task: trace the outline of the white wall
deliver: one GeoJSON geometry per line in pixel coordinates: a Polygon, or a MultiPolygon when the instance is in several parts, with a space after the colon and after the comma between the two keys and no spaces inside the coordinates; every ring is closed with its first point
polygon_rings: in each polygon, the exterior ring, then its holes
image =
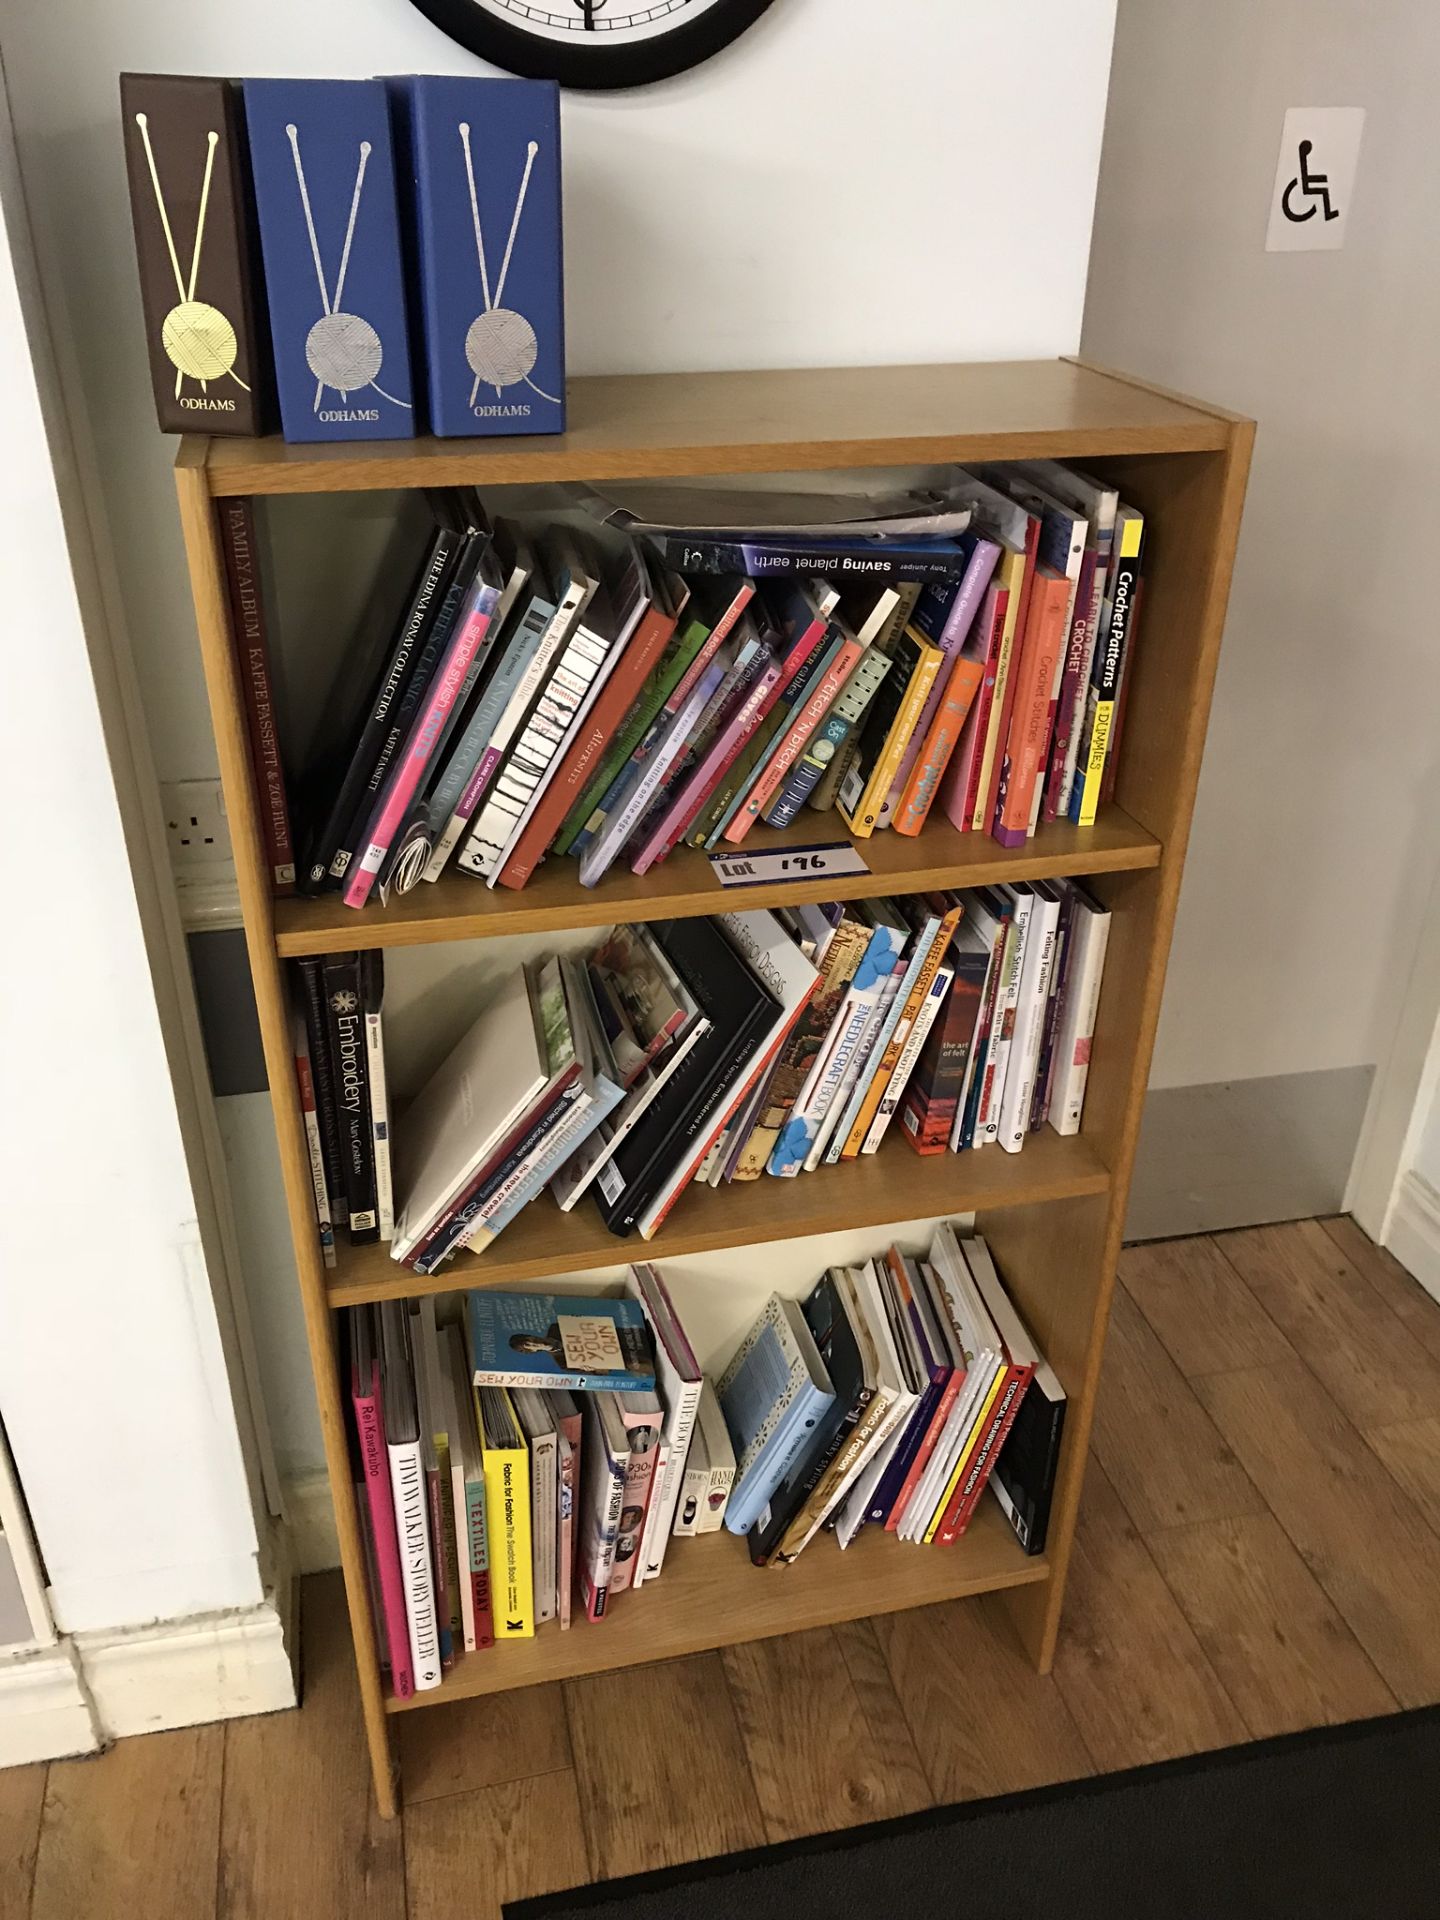
{"type": "Polygon", "coordinates": [[[0,140],[0,604],[5,610],[7,709],[24,720],[9,730],[0,773],[6,814],[38,832],[11,876],[0,956],[0,1048],[5,1081],[0,1148],[6,1179],[0,1218],[0,1407],[47,1568],[55,1617],[62,1630],[104,1629],[260,1602],[255,1528],[148,965],[11,258],[24,259],[3,136],[0,140]]]}
{"type": "MultiPolygon", "coordinates": [[[[1077,343],[1115,0],[1030,0],[1024,11],[913,0],[780,0],[737,46],[695,73],[624,98],[566,95],[564,109],[569,342],[572,372],[1020,357],[1072,352],[1077,343]]],[[[475,71],[478,64],[403,0],[250,0],[243,6],[196,6],[167,0],[50,0],[9,10],[3,32],[18,138],[55,323],[74,336],[161,778],[203,777],[215,771],[168,472],[173,447],[153,427],[121,153],[116,76],[122,68],[208,73],[380,74],[397,71],[475,71]]]]}
{"type": "Polygon", "coordinates": [[[1434,796],[1440,763],[1440,663],[1429,505],[1440,488],[1440,365],[1434,355],[1440,260],[1436,247],[1432,80],[1440,60],[1440,11],[1413,1],[1217,0],[1191,8],[1166,0],[1121,0],[1084,331],[1088,355],[1255,414],[1259,423],[1254,470],[1157,1051],[1153,1083],[1170,1086],[1370,1064],[1385,1060],[1440,842],[1434,796]],[[1266,255],[1265,228],[1283,116],[1288,106],[1362,106],[1369,111],[1344,251],[1266,255]]]}

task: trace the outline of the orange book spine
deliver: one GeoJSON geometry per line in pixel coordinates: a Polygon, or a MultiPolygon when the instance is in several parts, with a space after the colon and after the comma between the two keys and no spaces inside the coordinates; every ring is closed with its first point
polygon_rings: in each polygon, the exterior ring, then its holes
{"type": "Polygon", "coordinates": [[[1071,586],[1063,575],[1042,566],[1034,580],[1004,758],[1001,783],[992,832],[999,843],[1008,847],[1023,845],[1028,838],[1033,795],[1044,763],[1052,707],[1051,693],[1055,667],[1063,647],[1071,586]]]}
{"type": "Polygon", "coordinates": [[[963,654],[954,663],[945,692],[911,772],[892,823],[896,831],[909,836],[918,835],[936,798],[940,783],[958,743],[983,676],[983,661],[963,654]]]}

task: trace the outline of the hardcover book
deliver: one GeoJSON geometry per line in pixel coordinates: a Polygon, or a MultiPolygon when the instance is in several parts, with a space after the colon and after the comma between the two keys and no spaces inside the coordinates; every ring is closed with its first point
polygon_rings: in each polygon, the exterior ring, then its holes
{"type": "Polygon", "coordinates": [[[565,365],[559,92],[553,81],[410,75],[388,82],[396,119],[402,185],[423,331],[431,431],[442,436],[560,432],[565,427],[565,365]]]}
{"type": "Polygon", "coordinates": [[[415,434],[404,273],[386,90],[379,81],[246,79],[244,97],[283,430],[287,441],[326,441],[404,438],[415,434]]]}
{"type": "Polygon", "coordinates": [[[267,618],[258,564],[256,519],[251,499],[239,496],[219,501],[217,509],[230,606],[233,642],[244,701],[256,795],[275,895],[293,894],[296,875],[285,776],[278,737],[267,632],[267,618]]]}
{"type": "Polygon", "coordinates": [[[149,359],[158,420],[162,431],[238,435],[263,435],[270,426],[269,342],[257,324],[258,264],[241,107],[237,89],[229,80],[180,75],[124,73],[120,77],[125,152],[149,359]]]}
{"type": "Polygon", "coordinates": [[[655,1387],[655,1363],[642,1308],[632,1299],[593,1298],[565,1295],[523,1294],[484,1290],[467,1295],[467,1320],[476,1385],[555,1387],[576,1391],[639,1391],[655,1387]]]}

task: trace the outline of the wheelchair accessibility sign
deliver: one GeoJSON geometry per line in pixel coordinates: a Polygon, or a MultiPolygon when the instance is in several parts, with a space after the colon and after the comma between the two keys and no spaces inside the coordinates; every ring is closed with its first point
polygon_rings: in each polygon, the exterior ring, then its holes
{"type": "Polygon", "coordinates": [[[1353,192],[1364,120],[1364,108],[1289,109],[1286,114],[1271,201],[1266,251],[1337,250],[1342,246],[1353,192]]]}

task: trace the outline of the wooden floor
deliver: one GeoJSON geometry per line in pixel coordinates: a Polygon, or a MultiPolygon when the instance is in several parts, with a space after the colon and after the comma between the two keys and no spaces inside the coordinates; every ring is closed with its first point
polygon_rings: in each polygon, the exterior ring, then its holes
{"type": "Polygon", "coordinates": [[[308,1582],[304,1627],[306,1703],[300,1712],[127,1740],[100,1758],[0,1773],[0,1915],[5,1920],[212,1920],[495,1920],[503,1900],[741,1847],[1440,1699],[1440,1308],[1344,1219],[1134,1247],[1124,1257],[1064,1637],[1053,1678],[1033,1675],[986,1602],[966,1602],[401,1717],[407,1813],[390,1825],[374,1817],[339,1590],[330,1578],[308,1582]]]}

